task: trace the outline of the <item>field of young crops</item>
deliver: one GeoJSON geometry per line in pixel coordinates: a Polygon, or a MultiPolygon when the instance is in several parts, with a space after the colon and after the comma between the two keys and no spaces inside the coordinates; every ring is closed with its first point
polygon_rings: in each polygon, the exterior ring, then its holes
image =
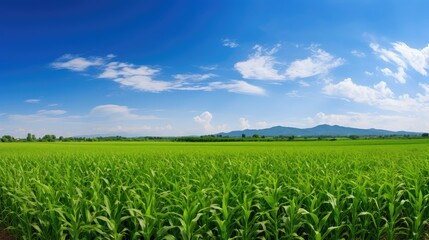
{"type": "Polygon", "coordinates": [[[429,232],[429,140],[371,140],[308,142],[181,143],[22,143],[0,144],[0,223],[19,239],[244,239],[426,239],[429,232]]]}

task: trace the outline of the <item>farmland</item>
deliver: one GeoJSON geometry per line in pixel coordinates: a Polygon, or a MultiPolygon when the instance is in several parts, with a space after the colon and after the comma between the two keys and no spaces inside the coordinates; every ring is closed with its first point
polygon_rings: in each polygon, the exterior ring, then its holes
{"type": "Polygon", "coordinates": [[[19,239],[227,239],[231,238],[246,239],[425,239],[429,229],[429,139],[352,140],[297,142],[176,143],[169,142],[49,143],[0,143],[0,223],[19,239]]]}

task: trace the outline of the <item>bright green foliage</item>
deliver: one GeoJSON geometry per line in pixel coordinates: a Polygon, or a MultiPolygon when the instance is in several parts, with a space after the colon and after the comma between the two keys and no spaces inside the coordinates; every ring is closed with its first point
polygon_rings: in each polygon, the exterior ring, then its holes
{"type": "Polygon", "coordinates": [[[429,224],[429,141],[425,139],[415,140],[347,140],[324,142],[254,142],[232,143],[113,143],[18,143],[0,144],[0,221],[20,239],[301,239],[427,239],[429,224]]]}

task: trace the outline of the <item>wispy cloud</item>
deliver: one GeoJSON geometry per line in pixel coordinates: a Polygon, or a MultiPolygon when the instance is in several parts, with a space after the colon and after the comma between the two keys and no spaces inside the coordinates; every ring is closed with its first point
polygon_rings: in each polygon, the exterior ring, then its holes
{"type": "Polygon", "coordinates": [[[366,54],[363,52],[356,50],[352,50],[351,53],[353,55],[356,57],[361,58],[366,57],[366,54]]]}
{"type": "Polygon", "coordinates": [[[79,72],[84,71],[90,67],[95,66],[100,66],[104,64],[104,62],[103,58],[98,57],[94,57],[88,58],[80,57],[68,54],[66,54],[61,57],[51,64],[52,67],[58,69],[66,69],[79,72]]]}
{"type": "Polygon", "coordinates": [[[389,48],[382,48],[379,44],[375,43],[370,43],[370,47],[377,56],[385,62],[395,65],[397,69],[396,73],[389,68],[385,68],[381,69],[382,73],[387,76],[393,77],[400,83],[405,83],[407,78],[406,69],[411,68],[420,74],[427,77],[427,71],[429,68],[429,45],[421,49],[418,49],[410,47],[404,42],[395,42],[391,43],[392,47],[388,49],[389,48]]]}
{"type": "Polygon", "coordinates": [[[52,116],[58,115],[62,115],[68,112],[64,110],[56,109],[58,110],[40,110],[36,113],[42,115],[54,115],[52,116]]]}
{"type": "Polygon", "coordinates": [[[42,100],[38,99],[28,99],[23,102],[27,103],[31,103],[29,104],[38,103],[42,100]]]}
{"type": "Polygon", "coordinates": [[[271,49],[265,49],[258,45],[254,45],[254,53],[250,55],[246,61],[238,62],[234,65],[235,69],[246,79],[265,80],[290,80],[306,78],[329,73],[329,71],[345,63],[342,58],[336,58],[322,49],[314,47],[314,46],[310,48],[312,54],[309,58],[294,60],[286,69],[282,69],[278,66],[285,65],[277,61],[274,55],[279,50],[280,46],[279,44],[271,49]]]}
{"type": "Polygon", "coordinates": [[[107,118],[110,120],[149,120],[160,119],[156,117],[151,115],[140,115],[133,113],[133,109],[131,109],[126,106],[117,105],[113,104],[107,104],[105,105],[100,105],[93,108],[90,112],[90,116],[94,117],[98,117],[107,118]]]}
{"type": "MultiPolygon", "coordinates": [[[[99,78],[109,79],[119,84],[123,87],[129,88],[140,91],[151,92],[158,92],[178,90],[199,91],[203,91],[224,90],[235,93],[262,95],[265,95],[265,90],[260,87],[250,84],[244,81],[240,81],[234,80],[226,82],[220,81],[200,83],[204,81],[218,76],[212,73],[198,74],[199,73],[179,74],[172,75],[174,80],[169,81],[156,79],[161,70],[160,68],[141,65],[136,65],[128,63],[115,61],[109,62],[105,59],[98,57],[92,57],[88,59],[102,59],[96,63],[98,64],[88,65],[79,69],[85,70],[92,66],[96,66],[101,72],[96,76],[99,78]]],[[[75,67],[66,69],[74,71],[75,67]]],[[[76,62],[72,59],[69,59],[69,61],[76,62]]],[[[69,57],[73,55],[65,55],[69,57]]]]}
{"type": "Polygon", "coordinates": [[[221,89],[226,90],[229,92],[240,93],[244,94],[257,95],[265,95],[266,91],[262,88],[248,83],[244,81],[238,80],[232,80],[232,81],[228,83],[218,82],[213,82],[208,85],[207,90],[212,90],[221,89]]]}
{"type": "Polygon", "coordinates": [[[218,67],[218,65],[211,65],[207,66],[199,66],[200,69],[207,71],[212,71],[217,69],[218,67]]]}
{"type": "Polygon", "coordinates": [[[336,58],[322,49],[315,48],[311,48],[312,55],[309,57],[304,59],[298,60],[293,61],[287,69],[285,76],[290,79],[303,78],[311,77],[319,75],[323,75],[329,73],[329,71],[339,66],[343,65],[345,61],[341,58],[336,58]]]}
{"type": "Polygon", "coordinates": [[[264,80],[284,80],[285,76],[280,73],[276,68],[276,66],[278,63],[275,58],[274,55],[280,47],[280,44],[271,49],[266,49],[259,45],[256,45],[253,47],[254,53],[248,56],[248,59],[244,61],[238,62],[234,65],[235,69],[241,74],[243,78],[247,79],[264,80]]]}
{"type": "Polygon", "coordinates": [[[201,81],[216,77],[217,76],[216,74],[208,73],[206,74],[179,74],[173,75],[174,78],[180,81],[189,81],[187,80],[196,81],[201,81]]]}
{"type": "Polygon", "coordinates": [[[239,44],[234,40],[227,38],[222,40],[223,46],[225,46],[231,48],[235,48],[239,46],[239,44]]]}

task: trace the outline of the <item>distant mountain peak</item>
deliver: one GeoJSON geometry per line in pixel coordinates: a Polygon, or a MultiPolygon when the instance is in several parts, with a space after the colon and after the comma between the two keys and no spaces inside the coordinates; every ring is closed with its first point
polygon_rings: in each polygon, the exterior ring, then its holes
{"type": "Polygon", "coordinates": [[[330,136],[334,137],[349,136],[353,135],[358,136],[377,136],[400,135],[418,135],[422,134],[417,132],[397,131],[392,131],[372,128],[368,129],[364,129],[325,124],[321,124],[310,128],[299,128],[280,126],[274,126],[269,128],[261,129],[248,129],[236,131],[232,131],[227,133],[219,133],[218,135],[233,137],[241,137],[243,133],[247,136],[251,136],[255,134],[262,136],[296,136],[307,137],[330,136]]]}

